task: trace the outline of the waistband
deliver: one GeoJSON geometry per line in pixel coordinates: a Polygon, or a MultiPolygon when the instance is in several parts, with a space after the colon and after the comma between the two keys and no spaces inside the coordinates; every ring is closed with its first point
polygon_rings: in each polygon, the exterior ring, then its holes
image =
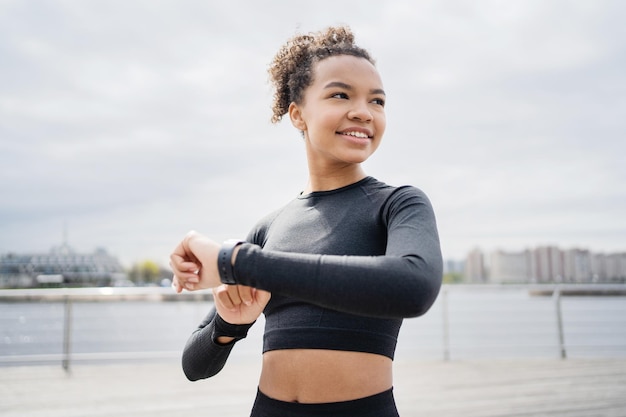
{"type": "Polygon", "coordinates": [[[257,396],[250,417],[279,417],[283,416],[296,417],[326,417],[330,416],[337,417],[399,417],[394,398],[393,388],[381,393],[359,399],[339,402],[323,403],[307,403],[285,402],[268,397],[259,390],[257,390],[257,396]]]}
{"type": "Polygon", "coordinates": [[[398,338],[388,334],[383,334],[371,331],[366,331],[355,329],[320,327],[284,327],[275,329],[265,330],[263,338],[263,352],[274,350],[291,349],[317,349],[364,352],[378,354],[386,356],[393,360],[398,338]]]}

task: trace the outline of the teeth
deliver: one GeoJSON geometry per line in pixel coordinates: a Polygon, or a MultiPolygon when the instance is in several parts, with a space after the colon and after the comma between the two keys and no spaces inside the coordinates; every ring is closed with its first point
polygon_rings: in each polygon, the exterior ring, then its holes
{"type": "Polygon", "coordinates": [[[348,135],[360,138],[368,138],[368,137],[365,133],[357,132],[344,132],[345,135],[348,135]]]}

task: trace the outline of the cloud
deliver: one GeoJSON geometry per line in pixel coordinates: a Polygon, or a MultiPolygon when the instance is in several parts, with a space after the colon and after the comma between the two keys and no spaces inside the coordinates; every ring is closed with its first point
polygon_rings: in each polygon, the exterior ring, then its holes
{"type": "Polygon", "coordinates": [[[425,190],[435,205],[445,255],[460,258],[473,246],[520,246],[546,242],[587,246],[599,250],[625,250],[626,169],[622,159],[625,152],[626,40],[620,19],[626,6],[610,1],[503,2],[425,1],[416,3],[397,0],[367,5],[355,1],[303,3],[296,7],[278,7],[273,2],[187,2],[135,1],[3,2],[0,6],[0,54],[3,58],[0,99],[0,252],[45,250],[60,241],[64,222],[68,223],[70,243],[83,252],[102,245],[128,263],[143,258],[163,259],[182,234],[193,227],[219,239],[244,235],[258,218],[289,200],[305,185],[307,175],[302,141],[287,120],[277,126],[269,124],[271,97],[265,70],[274,53],[289,36],[338,23],[350,23],[360,44],[371,50],[378,63],[388,96],[388,128],[382,147],[366,166],[369,173],[391,184],[411,183],[425,190]]]}

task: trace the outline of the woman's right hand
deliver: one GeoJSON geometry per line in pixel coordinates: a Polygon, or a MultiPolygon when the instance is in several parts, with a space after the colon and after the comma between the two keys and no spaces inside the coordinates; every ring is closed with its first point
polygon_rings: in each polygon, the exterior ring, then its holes
{"type": "Polygon", "coordinates": [[[214,301],[218,313],[223,320],[231,324],[248,324],[254,322],[260,315],[271,298],[271,293],[265,291],[242,285],[229,285],[223,284],[213,289],[214,301]]]}
{"type": "Polygon", "coordinates": [[[217,261],[220,245],[212,240],[196,232],[190,231],[176,247],[170,256],[170,265],[174,273],[172,285],[178,294],[184,289],[191,291],[212,288],[219,286],[221,282],[218,270],[217,261]]]}

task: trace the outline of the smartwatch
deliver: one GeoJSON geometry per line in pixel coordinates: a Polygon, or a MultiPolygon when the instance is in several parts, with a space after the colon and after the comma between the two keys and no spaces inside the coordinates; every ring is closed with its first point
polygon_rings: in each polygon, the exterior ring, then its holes
{"type": "Polygon", "coordinates": [[[236,247],[245,242],[246,241],[235,239],[230,239],[223,242],[218,255],[218,270],[220,277],[221,283],[231,285],[237,284],[236,283],[233,266],[231,261],[233,252],[236,247]]]}

